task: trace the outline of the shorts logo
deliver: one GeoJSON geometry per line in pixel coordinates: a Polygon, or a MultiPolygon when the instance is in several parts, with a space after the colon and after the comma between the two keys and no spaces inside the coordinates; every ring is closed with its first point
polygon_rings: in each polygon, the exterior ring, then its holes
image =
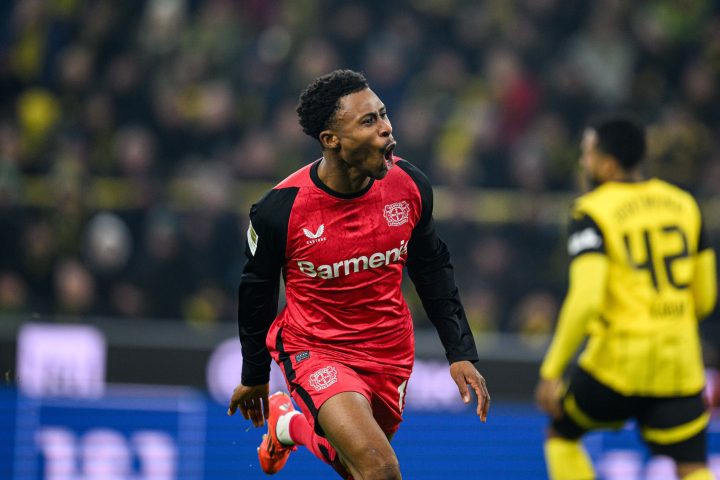
{"type": "Polygon", "coordinates": [[[335,367],[331,366],[327,366],[318,370],[309,376],[309,380],[310,384],[316,391],[320,391],[325,389],[337,382],[337,371],[335,367]]]}
{"type": "Polygon", "coordinates": [[[304,351],[295,355],[295,362],[298,363],[299,363],[304,360],[309,358],[310,357],[310,353],[308,351],[304,351]]]}
{"type": "Polygon", "coordinates": [[[410,207],[407,201],[394,203],[384,206],[384,214],[389,226],[399,226],[408,222],[410,207]]]}

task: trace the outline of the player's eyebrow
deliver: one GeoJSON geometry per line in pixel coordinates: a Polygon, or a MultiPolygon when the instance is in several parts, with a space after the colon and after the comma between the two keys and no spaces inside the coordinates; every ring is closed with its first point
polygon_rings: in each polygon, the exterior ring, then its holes
{"type": "Polygon", "coordinates": [[[369,116],[375,117],[379,116],[378,112],[381,114],[386,111],[386,105],[382,104],[375,110],[369,111],[358,116],[360,117],[357,117],[361,120],[368,117],[369,116]]]}

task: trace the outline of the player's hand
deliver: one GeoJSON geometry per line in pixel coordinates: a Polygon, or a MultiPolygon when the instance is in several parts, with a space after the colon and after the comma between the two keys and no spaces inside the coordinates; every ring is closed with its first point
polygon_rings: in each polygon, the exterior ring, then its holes
{"type": "Polygon", "coordinates": [[[548,413],[553,419],[559,419],[562,417],[561,398],[563,391],[563,383],[561,379],[540,379],[535,390],[535,398],[537,406],[542,410],[548,413]]]}
{"type": "Polygon", "coordinates": [[[486,422],[487,416],[490,406],[490,396],[486,386],[486,382],[484,378],[473,365],[470,361],[459,361],[450,364],[450,373],[457,386],[464,403],[469,404],[471,397],[469,392],[468,385],[473,389],[477,397],[478,402],[477,413],[482,422],[486,422]]]}
{"type": "Polygon", "coordinates": [[[235,388],[231,398],[227,413],[229,415],[234,415],[238,407],[246,420],[250,419],[255,427],[263,426],[269,414],[269,405],[268,401],[269,389],[269,383],[255,386],[247,386],[240,384],[235,388]]]}

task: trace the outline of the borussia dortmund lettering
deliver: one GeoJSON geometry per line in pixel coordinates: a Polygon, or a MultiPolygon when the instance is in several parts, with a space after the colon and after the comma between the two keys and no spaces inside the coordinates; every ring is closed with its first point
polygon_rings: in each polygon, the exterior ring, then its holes
{"type": "Polygon", "coordinates": [[[301,272],[312,278],[318,277],[324,279],[331,279],[345,276],[372,268],[377,268],[398,262],[401,256],[407,254],[407,240],[402,240],[399,247],[388,250],[384,252],[378,252],[374,253],[369,256],[361,256],[343,260],[329,264],[316,266],[313,262],[307,261],[296,261],[301,272]]]}

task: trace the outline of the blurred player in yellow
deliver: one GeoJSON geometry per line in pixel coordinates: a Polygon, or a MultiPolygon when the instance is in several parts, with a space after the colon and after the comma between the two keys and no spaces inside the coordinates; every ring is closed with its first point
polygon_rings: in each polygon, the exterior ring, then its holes
{"type": "Polygon", "coordinates": [[[714,478],[707,466],[706,432],[709,416],[702,398],[704,374],[697,321],[712,312],[717,298],[716,259],[706,237],[699,207],[690,194],[663,181],[642,177],[640,164],[646,152],[645,128],[632,117],[614,114],[594,121],[584,132],[580,164],[591,191],[578,198],[573,207],[568,239],[569,285],[554,337],[541,367],[535,398],[539,406],[553,417],[545,445],[545,456],[551,480],[593,479],[597,476],[579,439],[589,430],[620,427],[630,418],[636,419],[642,438],[653,454],[670,456],[676,461],[678,477],[684,480],[704,480],[714,478]],[[585,337],[589,339],[565,390],[561,378],[585,337]]]}

